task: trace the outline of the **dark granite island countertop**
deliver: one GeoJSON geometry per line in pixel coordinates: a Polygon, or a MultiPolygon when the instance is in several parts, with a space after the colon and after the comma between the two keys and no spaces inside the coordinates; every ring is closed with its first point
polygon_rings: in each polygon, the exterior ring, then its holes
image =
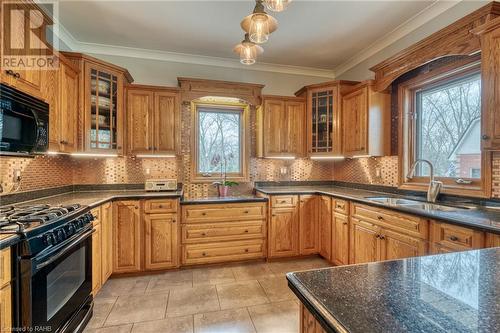
{"type": "Polygon", "coordinates": [[[500,248],[487,249],[420,257],[407,259],[338,267],[291,273],[287,274],[289,286],[305,306],[316,318],[327,332],[500,332],[500,248]]]}

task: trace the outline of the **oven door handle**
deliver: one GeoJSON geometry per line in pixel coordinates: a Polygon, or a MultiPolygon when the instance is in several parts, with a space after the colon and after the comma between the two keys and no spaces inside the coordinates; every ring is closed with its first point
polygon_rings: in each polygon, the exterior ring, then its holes
{"type": "Polygon", "coordinates": [[[94,229],[90,229],[81,235],[70,243],[64,246],[63,250],[62,250],[53,256],[52,255],[49,259],[42,262],[36,265],[35,270],[35,271],[39,271],[40,270],[61,258],[62,256],[68,252],[74,247],[80,243],[87,238],[91,236],[94,231],[94,229]]]}

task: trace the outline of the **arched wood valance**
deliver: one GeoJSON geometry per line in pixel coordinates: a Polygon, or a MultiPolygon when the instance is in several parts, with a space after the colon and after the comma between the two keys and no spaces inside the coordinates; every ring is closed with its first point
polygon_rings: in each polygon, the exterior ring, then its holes
{"type": "Polygon", "coordinates": [[[179,77],[178,80],[181,91],[182,101],[186,102],[208,96],[229,97],[237,98],[245,101],[254,106],[257,106],[261,104],[261,93],[264,85],[248,83],[234,82],[211,80],[188,78],[183,78],[179,77]]]}
{"type": "Polygon", "coordinates": [[[375,73],[375,91],[381,91],[385,89],[399,76],[432,61],[446,56],[465,55],[470,55],[480,52],[481,49],[480,40],[477,35],[472,32],[472,30],[495,18],[500,16],[500,2],[494,1],[437,32],[395,55],[369,69],[375,73]]]}

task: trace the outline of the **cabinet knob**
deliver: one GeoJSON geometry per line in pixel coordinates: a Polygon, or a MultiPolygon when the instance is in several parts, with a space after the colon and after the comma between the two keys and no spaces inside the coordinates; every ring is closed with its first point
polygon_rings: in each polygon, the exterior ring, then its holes
{"type": "Polygon", "coordinates": [[[374,237],[379,238],[380,238],[380,234],[379,236],[378,234],[374,237]]]}
{"type": "Polygon", "coordinates": [[[206,212],[202,212],[202,215],[205,216],[206,216],[206,212]]]}
{"type": "Polygon", "coordinates": [[[250,231],[248,230],[243,231],[246,233],[247,233],[250,231]]]}
{"type": "Polygon", "coordinates": [[[383,239],[381,240],[385,239],[385,236],[384,235],[380,235],[380,239],[383,239]]]}
{"type": "Polygon", "coordinates": [[[448,238],[452,241],[457,241],[460,239],[456,236],[451,236],[448,238]]]}
{"type": "Polygon", "coordinates": [[[243,212],[246,214],[248,214],[250,212],[247,210],[243,212]]]}
{"type": "Polygon", "coordinates": [[[481,139],[482,137],[482,140],[488,140],[491,138],[487,135],[482,135],[481,139]]]}
{"type": "Polygon", "coordinates": [[[173,218],[172,223],[176,223],[176,219],[174,219],[173,218]]]}
{"type": "Polygon", "coordinates": [[[349,223],[347,222],[343,222],[343,225],[347,225],[349,223]]]}
{"type": "Polygon", "coordinates": [[[204,251],[202,254],[202,256],[206,256],[207,255],[204,251]]]}
{"type": "Polygon", "coordinates": [[[200,234],[203,236],[206,236],[206,233],[204,232],[200,234]]]}
{"type": "Polygon", "coordinates": [[[163,208],[163,204],[162,206],[160,203],[159,208],[163,208]]]}
{"type": "Polygon", "coordinates": [[[137,209],[140,207],[136,206],[133,208],[137,209]]]}
{"type": "Polygon", "coordinates": [[[377,216],[377,219],[379,220],[383,220],[385,219],[381,216],[377,216]]]}
{"type": "Polygon", "coordinates": [[[245,252],[248,253],[249,251],[249,249],[245,249],[245,252]]]}

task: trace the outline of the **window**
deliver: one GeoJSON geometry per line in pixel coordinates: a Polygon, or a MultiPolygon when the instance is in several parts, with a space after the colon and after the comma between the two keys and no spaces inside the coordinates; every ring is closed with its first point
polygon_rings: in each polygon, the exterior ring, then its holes
{"type": "MultiPolygon", "coordinates": [[[[434,176],[439,177],[470,178],[480,178],[481,160],[480,135],[481,95],[481,79],[478,73],[473,75],[416,91],[416,158],[429,160],[434,165],[434,176]],[[476,169],[474,173],[470,172],[471,168],[476,169]]],[[[416,176],[429,176],[428,165],[419,164],[416,171],[416,176]]]]}
{"type": "Polygon", "coordinates": [[[431,172],[426,164],[419,163],[411,180],[406,177],[408,171],[415,160],[420,159],[430,160],[434,167],[434,176],[444,184],[443,192],[453,194],[465,194],[475,196],[487,196],[490,189],[490,183],[486,179],[491,167],[491,153],[481,151],[481,87],[480,64],[476,58],[440,67],[415,76],[397,87],[400,104],[400,153],[400,188],[415,190],[426,190],[431,172]]]}
{"type": "Polygon", "coordinates": [[[210,104],[194,103],[194,111],[195,135],[194,140],[195,146],[193,160],[194,178],[200,180],[209,180],[220,179],[223,172],[227,173],[228,179],[242,180],[246,174],[245,141],[245,128],[244,128],[246,109],[246,105],[238,104],[210,104]]]}

